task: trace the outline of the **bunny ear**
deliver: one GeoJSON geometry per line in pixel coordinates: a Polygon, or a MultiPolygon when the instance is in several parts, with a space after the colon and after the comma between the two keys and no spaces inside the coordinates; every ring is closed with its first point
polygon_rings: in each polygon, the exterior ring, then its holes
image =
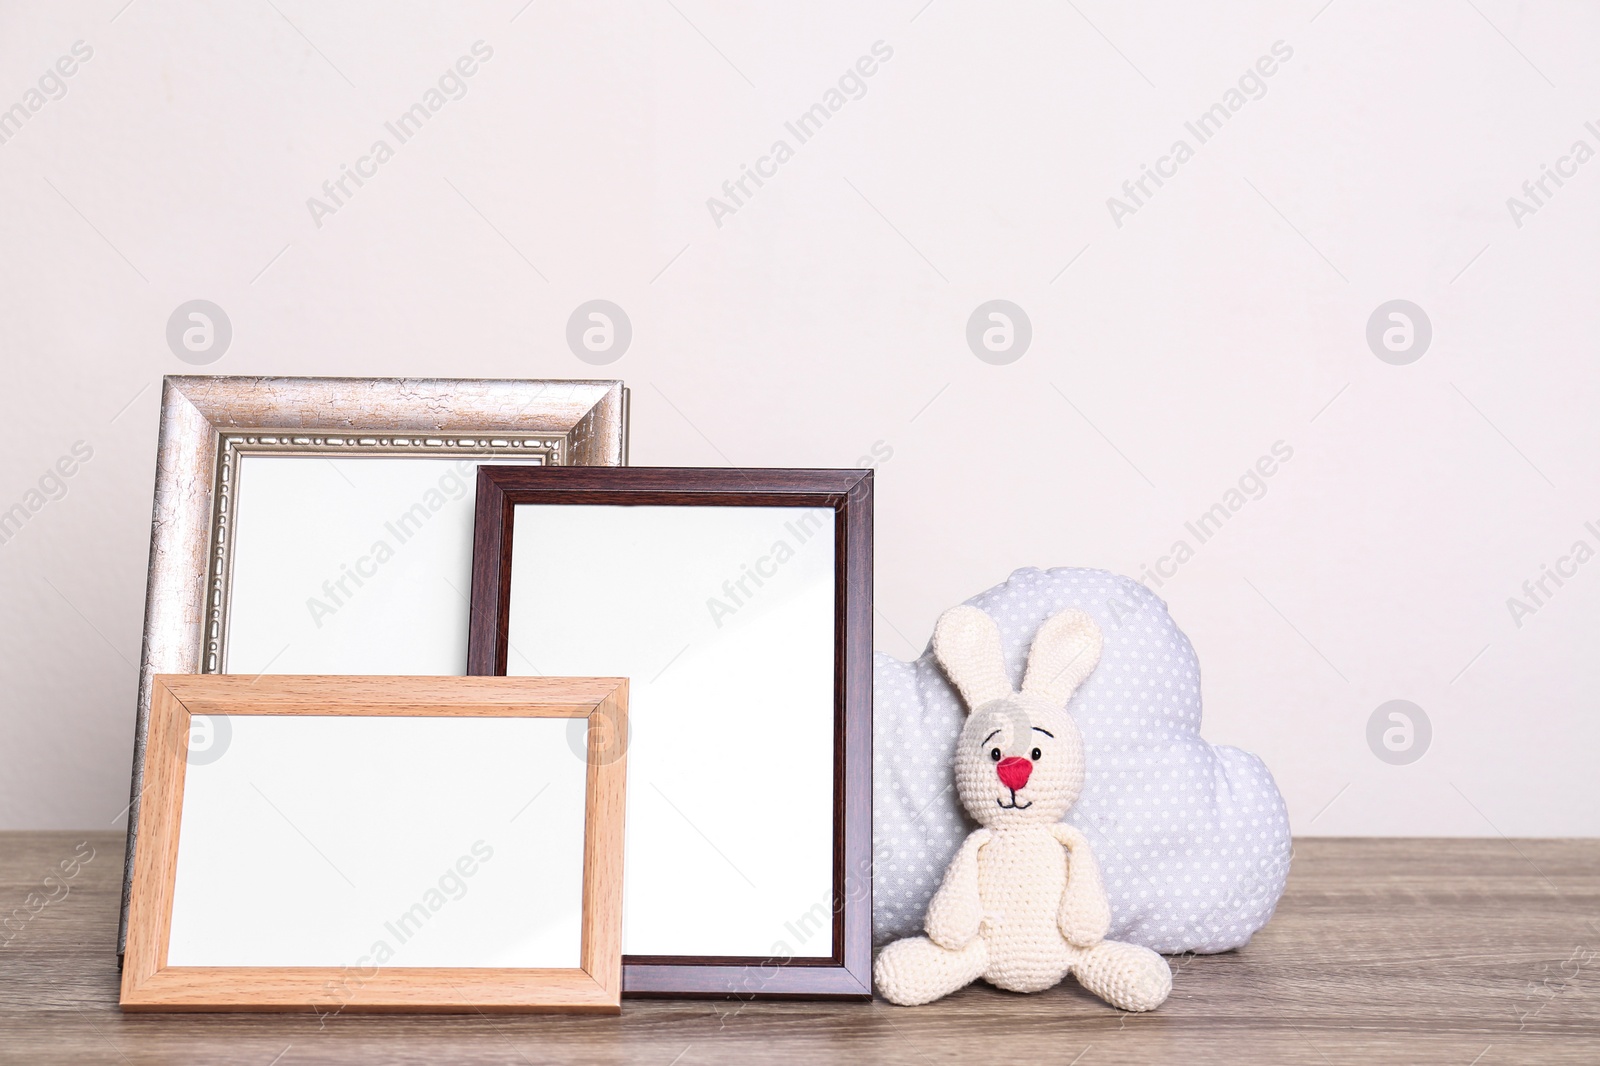
{"type": "Polygon", "coordinates": [[[961,605],[946,611],[937,622],[933,642],[935,654],[949,676],[961,691],[970,711],[990,701],[1015,695],[1006,672],[999,630],[994,621],[984,611],[969,605],[961,605]]]}
{"type": "Polygon", "coordinates": [[[1099,662],[1103,644],[1102,633],[1094,619],[1082,610],[1070,609],[1051,617],[1039,629],[1031,646],[1022,692],[1043,697],[1063,707],[1099,662]]]}

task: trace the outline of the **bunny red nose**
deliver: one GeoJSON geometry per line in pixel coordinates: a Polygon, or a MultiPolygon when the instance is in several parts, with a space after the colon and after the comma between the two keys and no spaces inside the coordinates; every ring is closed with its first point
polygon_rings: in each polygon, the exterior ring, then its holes
{"type": "Polygon", "coordinates": [[[999,762],[996,768],[1001,782],[1009,789],[1016,791],[1025,787],[1030,777],[1033,766],[1030,760],[1019,757],[1008,757],[999,762]]]}

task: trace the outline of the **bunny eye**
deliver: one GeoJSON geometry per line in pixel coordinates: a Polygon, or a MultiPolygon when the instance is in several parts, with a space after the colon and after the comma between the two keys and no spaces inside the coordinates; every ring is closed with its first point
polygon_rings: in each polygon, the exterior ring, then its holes
{"type": "Polygon", "coordinates": [[[997,747],[990,750],[990,755],[991,759],[996,762],[1000,761],[1002,757],[1002,753],[1000,748],[997,747]]]}
{"type": "Polygon", "coordinates": [[[1042,750],[1036,747],[1031,750],[1031,756],[1032,760],[1037,761],[1042,757],[1042,750]]]}

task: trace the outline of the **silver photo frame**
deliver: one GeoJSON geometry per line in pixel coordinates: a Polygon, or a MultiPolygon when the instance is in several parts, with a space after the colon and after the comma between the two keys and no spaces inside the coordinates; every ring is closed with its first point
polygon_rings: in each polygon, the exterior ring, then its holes
{"type": "MultiPolygon", "coordinates": [[[[480,463],[512,462],[540,466],[621,466],[627,462],[628,392],[620,381],[169,376],[164,379],[128,825],[119,956],[126,944],[129,891],[134,861],[153,678],[157,675],[207,673],[397,673],[364,667],[358,654],[347,664],[338,661],[344,650],[277,661],[256,649],[242,654],[237,641],[247,638],[252,623],[234,610],[235,589],[248,586],[255,574],[240,571],[240,550],[277,541],[269,535],[241,536],[240,510],[249,510],[252,486],[276,486],[253,512],[261,522],[295,504],[295,477],[350,479],[351,461],[379,459],[365,468],[406,475],[387,484],[416,483],[411,469],[464,475],[464,499],[451,504],[452,543],[463,546],[470,567],[473,468],[480,463]]],[[[460,647],[460,664],[405,673],[466,673],[466,575],[462,572],[460,624],[448,626],[460,647]]],[[[354,513],[376,504],[353,483],[339,506],[354,513]]],[[[413,619],[395,613],[392,631],[425,642],[413,619]]],[[[315,652],[320,633],[299,644],[297,653],[315,652]]],[[[253,631],[271,631],[273,619],[265,615],[253,631]]],[[[372,521],[393,519],[393,509],[373,512],[372,521]]],[[[341,603],[336,589],[324,604],[341,603]]],[[[418,562],[413,547],[407,564],[418,562]]]]}

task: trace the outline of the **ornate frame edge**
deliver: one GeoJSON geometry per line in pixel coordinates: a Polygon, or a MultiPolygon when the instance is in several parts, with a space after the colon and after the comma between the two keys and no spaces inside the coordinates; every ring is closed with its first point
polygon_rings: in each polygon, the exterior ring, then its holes
{"type": "Polygon", "coordinates": [[[334,433],[471,434],[506,432],[520,437],[559,433],[564,438],[557,465],[624,465],[628,449],[628,391],[620,380],[533,380],[165,375],[163,382],[136,716],[117,954],[120,964],[125,948],[153,677],[159,674],[201,673],[207,596],[211,586],[211,528],[223,436],[242,429],[300,435],[323,430],[334,433]]]}

